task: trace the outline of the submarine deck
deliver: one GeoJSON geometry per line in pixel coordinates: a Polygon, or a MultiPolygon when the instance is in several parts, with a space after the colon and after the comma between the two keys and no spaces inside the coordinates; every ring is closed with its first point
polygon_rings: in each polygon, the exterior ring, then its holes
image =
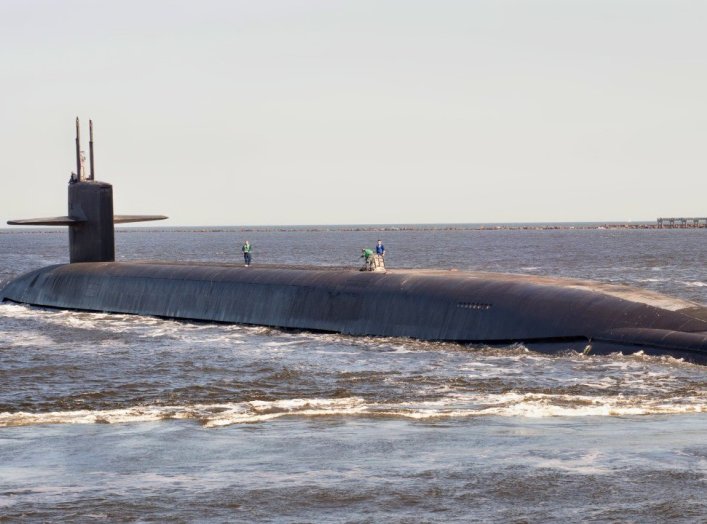
{"type": "MultiPolygon", "coordinates": [[[[467,270],[459,270],[454,268],[442,269],[394,268],[396,269],[386,269],[386,273],[396,275],[425,276],[438,276],[442,277],[452,275],[463,278],[492,280],[510,282],[521,282],[540,285],[549,285],[571,289],[577,289],[595,292],[633,302],[647,305],[671,311],[677,311],[687,309],[699,311],[703,309],[704,320],[707,320],[707,309],[705,305],[643,289],[620,284],[613,284],[590,280],[515,273],[501,273],[467,270]]],[[[247,268],[238,263],[178,261],[159,261],[140,260],[127,262],[119,262],[120,264],[178,266],[189,267],[233,268],[244,271],[261,270],[288,270],[366,273],[353,266],[329,266],[286,264],[258,264],[247,268]]]]}

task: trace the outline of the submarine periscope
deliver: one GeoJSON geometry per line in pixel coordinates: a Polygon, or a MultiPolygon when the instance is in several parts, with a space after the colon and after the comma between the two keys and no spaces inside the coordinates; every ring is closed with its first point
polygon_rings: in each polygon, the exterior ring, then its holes
{"type": "Polygon", "coordinates": [[[93,128],[90,124],[90,175],[84,175],[78,118],[76,124],[77,171],[69,183],[69,214],[64,217],[9,221],[15,225],[60,225],[69,227],[70,263],[48,266],[19,276],[0,290],[0,300],[52,308],[155,316],[164,318],[233,323],[366,336],[407,337],[424,340],[504,345],[520,342],[530,349],[548,352],[576,350],[591,354],[644,352],[653,355],[665,355],[707,365],[707,306],[632,287],[582,280],[526,275],[432,269],[388,269],[384,272],[364,272],[346,268],[269,265],[250,267],[224,263],[143,262],[115,262],[114,224],[167,218],[161,215],[113,215],[112,185],[94,180],[93,157],[93,128]]]}

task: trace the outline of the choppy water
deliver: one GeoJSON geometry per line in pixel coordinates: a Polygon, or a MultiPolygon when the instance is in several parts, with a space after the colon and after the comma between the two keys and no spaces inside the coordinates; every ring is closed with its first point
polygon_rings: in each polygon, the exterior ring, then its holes
{"type": "MultiPolygon", "coordinates": [[[[0,521],[155,521],[390,522],[707,521],[707,368],[668,358],[629,356],[540,355],[518,346],[499,348],[282,331],[265,328],[180,322],[144,317],[49,310],[4,303],[0,308],[0,521]]],[[[388,264],[400,267],[450,267],[567,276],[631,284],[703,303],[707,301],[707,231],[595,230],[527,231],[438,231],[383,232],[388,264]]],[[[238,245],[247,237],[255,246],[254,262],[355,265],[361,247],[374,244],[378,233],[361,231],[199,231],[184,229],[119,232],[116,245],[121,259],[239,260],[238,245]]],[[[0,231],[0,284],[25,271],[66,259],[66,233],[0,231]]]]}

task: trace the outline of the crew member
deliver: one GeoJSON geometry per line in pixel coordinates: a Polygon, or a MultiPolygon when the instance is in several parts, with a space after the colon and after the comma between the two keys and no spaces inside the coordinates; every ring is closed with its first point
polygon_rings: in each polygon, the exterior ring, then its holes
{"type": "Polygon", "coordinates": [[[362,253],[360,258],[364,258],[364,265],[361,269],[362,271],[366,271],[371,270],[371,265],[373,253],[373,250],[366,248],[362,248],[362,253]]]}
{"type": "Polygon", "coordinates": [[[245,266],[245,267],[249,267],[251,263],[252,255],[251,256],[252,250],[252,245],[248,242],[250,241],[246,240],[242,247],[242,251],[244,256],[245,266]]]}

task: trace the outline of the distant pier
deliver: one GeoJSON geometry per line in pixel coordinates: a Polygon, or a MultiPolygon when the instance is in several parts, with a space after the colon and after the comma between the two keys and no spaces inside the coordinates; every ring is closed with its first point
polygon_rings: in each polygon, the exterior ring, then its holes
{"type": "Polygon", "coordinates": [[[662,217],[657,219],[657,226],[659,229],[668,228],[707,228],[707,217],[672,217],[664,218],[662,217]]]}

